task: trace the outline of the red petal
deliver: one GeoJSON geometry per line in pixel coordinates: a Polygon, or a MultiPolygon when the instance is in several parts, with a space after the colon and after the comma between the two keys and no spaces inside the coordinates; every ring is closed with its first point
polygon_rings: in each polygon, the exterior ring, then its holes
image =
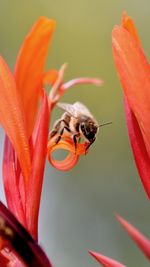
{"type": "Polygon", "coordinates": [[[5,257],[0,251],[0,266],[7,267],[8,267],[9,259],[8,261],[7,257],[5,257]]]}
{"type": "Polygon", "coordinates": [[[133,153],[138,171],[145,190],[146,191],[149,198],[150,198],[150,159],[146,149],[142,134],[140,129],[136,118],[133,113],[129,107],[128,102],[127,104],[127,99],[125,99],[125,106],[126,118],[128,129],[129,136],[130,138],[130,142],[132,147],[133,153]]]}
{"type": "Polygon", "coordinates": [[[3,161],[3,181],[5,193],[6,198],[8,207],[13,213],[20,222],[21,223],[26,227],[27,226],[26,223],[25,215],[23,207],[22,198],[21,200],[22,196],[20,193],[19,188],[19,173],[17,172],[15,152],[7,136],[5,138],[4,150],[3,161]]]}
{"type": "Polygon", "coordinates": [[[111,258],[105,256],[101,254],[91,251],[88,252],[103,266],[106,267],[126,267],[126,266],[111,258]]]}
{"type": "Polygon", "coordinates": [[[14,267],[18,266],[21,267],[21,266],[22,265],[17,265],[17,262],[19,264],[19,262],[23,262],[23,263],[22,267],[28,266],[43,267],[52,267],[52,266],[45,253],[26,230],[17,220],[11,212],[0,202],[0,214],[1,222],[4,227],[3,230],[1,226],[0,236],[8,241],[10,249],[5,250],[5,247],[3,250],[3,255],[7,257],[11,264],[13,259],[16,265],[8,265],[14,267]]]}
{"type": "Polygon", "coordinates": [[[17,154],[25,181],[27,182],[30,172],[30,167],[31,167],[29,147],[27,136],[27,132],[25,126],[24,119],[24,115],[22,109],[22,108],[13,78],[6,64],[2,58],[0,56],[0,121],[5,131],[13,145],[14,148],[17,154]]]}
{"type": "Polygon", "coordinates": [[[137,120],[144,139],[145,145],[149,155],[150,155],[150,115],[149,117],[150,111],[150,68],[142,49],[141,46],[133,36],[127,30],[120,26],[114,28],[112,35],[113,39],[113,50],[114,58],[116,66],[123,88],[126,98],[127,96],[128,103],[135,116],[137,120]]]}
{"type": "Polygon", "coordinates": [[[34,125],[35,119],[37,114],[38,104],[39,99],[43,85],[43,79],[44,67],[50,41],[51,41],[55,25],[55,22],[44,17],[41,17],[35,24],[29,33],[24,41],[18,56],[15,71],[15,76],[17,87],[21,96],[23,103],[23,105],[26,116],[27,123],[29,136],[31,135],[34,125]]]}
{"type": "Polygon", "coordinates": [[[133,240],[135,241],[137,245],[142,251],[149,260],[150,260],[150,240],[149,240],[142,234],[133,226],[120,216],[118,214],[117,217],[118,220],[124,228],[128,233],[133,240]]]}
{"type": "Polygon", "coordinates": [[[47,148],[48,133],[49,127],[49,115],[48,100],[46,94],[44,94],[44,97],[37,124],[35,131],[33,152],[32,167],[31,176],[29,180],[28,191],[26,203],[26,218],[29,232],[30,232],[33,237],[37,240],[38,218],[39,209],[41,193],[43,180],[43,175],[45,164],[47,148]]]}

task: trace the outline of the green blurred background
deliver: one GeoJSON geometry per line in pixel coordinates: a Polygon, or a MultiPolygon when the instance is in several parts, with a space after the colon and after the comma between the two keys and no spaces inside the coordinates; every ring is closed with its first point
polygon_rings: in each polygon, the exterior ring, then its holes
{"type": "MultiPolygon", "coordinates": [[[[125,10],[134,18],[141,37],[144,49],[148,57],[150,53],[150,33],[149,29],[150,21],[150,0],[144,0],[78,0],[74,1],[68,0],[25,0],[0,0],[0,52],[7,61],[12,70],[14,65],[17,53],[22,41],[37,18],[42,15],[56,19],[57,25],[47,62],[47,68],[59,68],[63,62],[68,62],[69,66],[65,77],[66,81],[75,77],[84,76],[101,77],[105,82],[102,87],[86,86],[79,86],[71,89],[60,101],[71,103],[81,101],[87,105],[99,122],[113,121],[112,125],[102,128],[95,143],[86,157],[81,158],[77,166],[69,172],[65,173],[56,170],[47,163],[46,168],[40,214],[40,242],[52,261],[55,267],[82,267],[99,266],[88,254],[88,249],[96,251],[117,259],[129,266],[143,267],[149,266],[148,262],[141,253],[134,245],[115,219],[115,213],[119,213],[150,237],[150,205],[141,185],[134,163],[129,144],[124,116],[121,88],[116,74],[112,57],[111,44],[111,31],[115,24],[119,23],[122,11],[125,10]]],[[[52,121],[60,116],[61,112],[57,107],[54,111],[52,121]]],[[[1,185],[1,199],[4,198],[1,185]]]]}

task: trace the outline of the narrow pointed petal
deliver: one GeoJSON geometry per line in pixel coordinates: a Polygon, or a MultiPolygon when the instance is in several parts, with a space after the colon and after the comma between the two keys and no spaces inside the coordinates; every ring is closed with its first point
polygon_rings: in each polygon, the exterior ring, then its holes
{"type": "Polygon", "coordinates": [[[26,121],[27,119],[28,133],[30,137],[33,128],[36,117],[39,100],[43,86],[43,79],[44,67],[48,49],[49,44],[51,40],[55,25],[54,21],[48,19],[42,16],[35,24],[26,38],[21,48],[18,56],[16,65],[15,70],[15,76],[17,87],[21,96],[23,103],[24,110],[27,115],[26,121]]]}
{"type": "Polygon", "coordinates": [[[83,84],[91,84],[96,86],[100,86],[104,83],[103,82],[101,79],[97,78],[85,77],[80,77],[82,78],[77,78],[69,81],[64,84],[63,85],[63,90],[67,90],[72,87],[76,85],[83,84]]]}
{"type": "Polygon", "coordinates": [[[105,256],[101,254],[91,251],[88,252],[104,267],[127,267],[121,263],[120,263],[117,261],[111,258],[105,256]]]}
{"type": "Polygon", "coordinates": [[[26,202],[26,214],[27,224],[28,224],[27,228],[36,241],[37,240],[38,232],[37,234],[38,228],[38,217],[40,202],[41,194],[43,179],[43,175],[46,157],[47,147],[48,134],[49,128],[49,113],[48,100],[46,94],[44,94],[43,102],[42,105],[39,116],[34,134],[33,153],[32,165],[31,176],[29,182],[28,192],[26,202]]]}
{"type": "Polygon", "coordinates": [[[112,35],[113,41],[113,50],[114,58],[117,70],[121,81],[125,96],[126,96],[129,106],[134,114],[139,124],[148,154],[150,155],[150,115],[149,117],[150,111],[150,69],[149,64],[146,58],[140,45],[130,33],[125,29],[121,26],[116,26],[113,31],[112,35]]]}
{"type": "Polygon", "coordinates": [[[133,226],[120,216],[118,215],[116,216],[118,220],[120,223],[130,236],[135,242],[140,249],[150,261],[150,240],[148,239],[142,234],[133,226]]]}
{"type": "Polygon", "coordinates": [[[53,85],[51,89],[49,95],[50,108],[52,109],[59,100],[62,95],[64,94],[64,92],[75,85],[84,84],[92,84],[96,86],[98,86],[102,85],[103,81],[97,78],[85,77],[78,78],[71,80],[68,82],[67,83],[63,83],[65,73],[68,66],[67,62],[66,64],[65,62],[61,67],[59,71],[51,74],[51,72],[49,72],[45,75],[44,80],[46,83],[47,84],[53,85]],[[52,76],[54,77],[51,77],[52,76]],[[53,81],[53,84],[52,83],[53,81]]]}
{"type": "Polygon", "coordinates": [[[134,157],[139,174],[145,190],[150,200],[150,159],[146,149],[142,134],[141,133],[141,129],[140,131],[139,125],[136,118],[130,108],[128,104],[127,99],[125,99],[125,104],[126,120],[128,128],[128,132],[130,139],[130,141],[133,152],[134,157]]]}
{"type": "Polygon", "coordinates": [[[58,74],[59,75],[55,78],[57,78],[52,87],[49,94],[49,98],[50,108],[52,109],[60,97],[60,95],[63,95],[60,92],[62,84],[63,84],[64,75],[67,67],[68,66],[67,63],[64,63],[60,68],[58,74]]]}
{"type": "Polygon", "coordinates": [[[18,93],[16,89],[15,83],[13,77],[8,68],[4,60],[0,56],[0,98],[1,102],[0,107],[0,121],[16,152],[22,171],[25,181],[26,182],[27,182],[30,172],[31,165],[30,158],[29,146],[27,137],[27,133],[25,125],[24,115],[22,109],[21,103],[19,99],[18,93]]]}
{"type": "Polygon", "coordinates": [[[16,258],[18,254],[18,259],[22,261],[28,266],[45,267],[52,267],[52,266],[46,255],[39,245],[38,245],[26,230],[17,220],[11,212],[0,202],[0,217],[1,221],[0,230],[0,236],[6,239],[10,243],[11,249],[10,251],[6,250],[5,256],[8,252],[8,259],[10,259],[9,254],[13,253],[16,258]]]}
{"type": "Polygon", "coordinates": [[[3,181],[5,193],[6,198],[8,207],[10,210],[22,224],[23,225],[27,228],[25,214],[24,212],[22,199],[22,194],[20,194],[19,185],[19,175],[16,164],[15,152],[10,141],[8,137],[6,135],[5,140],[4,146],[3,163],[3,181]],[[13,191],[12,189],[13,187],[13,191]]]}
{"type": "Polygon", "coordinates": [[[80,155],[85,155],[85,152],[87,144],[86,142],[82,144],[78,144],[75,152],[75,147],[72,139],[68,137],[65,138],[64,135],[62,141],[61,139],[57,145],[55,142],[56,135],[55,137],[50,139],[48,143],[47,150],[47,156],[49,161],[53,167],[61,171],[68,171],[74,167],[78,161],[80,155]],[[66,158],[62,160],[58,160],[54,159],[52,155],[54,152],[55,151],[60,149],[62,149],[68,151],[69,153],[66,157],[66,158]]]}
{"type": "MultiPolygon", "coordinates": [[[[58,84],[55,86],[54,84],[54,87],[50,92],[49,96],[50,102],[54,102],[54,103],[58,102],[60,98],[67,90],[76,85],[84,84],[83,85],[89,84],[97,86],[101,86],[103,83],[103,81],[97,78],[83,77],[79,78],[77,78],[69,81],[63,84],[60,84],[64,81],[63,80],[59,78],[58,80],[58,84]]],[[[56,82],[57,84],[57,81],[56,82]]]]}

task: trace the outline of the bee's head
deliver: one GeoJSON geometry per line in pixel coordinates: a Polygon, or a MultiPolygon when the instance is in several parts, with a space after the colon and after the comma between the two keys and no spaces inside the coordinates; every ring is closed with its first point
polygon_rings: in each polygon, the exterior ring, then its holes
{"type": "Polygon", "coordinates": [[[98,131],[98,126],[95,122],[91,120],[88,120],[81,123],[81,131],[85,138],[89,140],[87,141],[91,141],[95,139],[95,136],[98,131]]]}

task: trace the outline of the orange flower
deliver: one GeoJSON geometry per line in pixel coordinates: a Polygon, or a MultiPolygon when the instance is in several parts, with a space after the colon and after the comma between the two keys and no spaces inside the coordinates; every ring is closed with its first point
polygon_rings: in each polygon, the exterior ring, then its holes
{"type": "Polygon", "coordinates": [[[112,34],[113,52],[116,68],[120,78],[122,86],[125,99],[125,110],[128,129],[131,144],[137,168],[146,192],[147,192],[149,199],[150,197],[150,126],[150,89],[150,67],[142,49],[136,29],[133,20],[124,13],[123,16],[121,25],[115,27],[112,34]]]}
{"type": "Polygon", "coordinates": [[[73,151],[74,145],[71,137],[62,141],[56,146],[54,140],[48,140],[49,125],[51,112],[60,97],[72,86],[81,83],[89,83],[97,85],[101,84],[100,79],[84,78],[75,79],[66,83],[63,82],[63,78],[66,64],[61,67],[59,71],[55,70],[51,70],[45,71],[44,67],[49,44],[51,41],[55,25],[55,22],[42,16],[35,24],[25,39],[18,55],[14,75],[12,75],[7,65],[2,57],[0,57],[0,121],[6,133],[4,148],[3,165],[3,181],[8,207],[16,217],[29,232],[36,241],[38,238],[38,218],[45,163],[47,152],[47,143],[48,145],[48,157],[52,165],[62,170],[67,170],[73,167],[76,163],[78,158],[85,150],[85,144],[78,145],[77,152],[76,156],[73,151]],[[70,154],[63,162],[55,162],[52,157],[52,153],[57,147],[69,150],[70,154]],[[45,84],[49,84],[52,88],[48,96],[43,89],[45,84]]]}
{"type": "Polygon", "coordinates": [[[76,155],[74,152],[74,144],[71,137],[66,137],[56,145],[54,139],[48,140],[50,117],[52,110],[62,95],[73,85],[90,83],[96,85],[101,85],[100,79],[84,78],[78,78],[65,83],[63,81],[64,72],[66,68],[66,63],[58,70],[51,70],[45,71],[44,67],[49,44],[52,38],[52,34],[55,26],[55,22],[42,16],[35,24],[25,39],[18,55],[13,76],[7,65],[2,57],[0,57],[0,122],[6,133],[4,146],[3,163],[3,183],[8,207],[22,225],[28,230],[31,235],[27,239],[22,239],[23,234],[28,235],[25,231],[13,217],[11,213],[0,204],[0,218],[9,225],[12,234],[15,234],[15,240],[9,236],[5,236],[6,230],[3,234],[0,224],[0,263],[7,267],[8,262],[12,262],[12,266],[26,266],[21,262],[20,264],[18,257],[22,257],[26,264],[27,258],[27,252],[20,251],[22,242],[24,251],[29,247],[28,253],[32,253],[31,266],[43,266],[51,267],[51,264],[38,246],[31,237],[36,241],[38,240],[38,218],[44,171],[46,156],[48,151],[48,158],[53,166],[61,170],[68,170],[76,164],[80,155],[85,153],[85,147],[86,143],[77,145],[76,155]],[[55,161],[52,156],[53,151],[59,148],[68,150],[69,154],[64,161],[55,161]],[[43,88],[46,83],[52,87],[48,96],[43,88]],[[12,254],[5,251],[2,247],[11,248],[12,254]],[[44,258],[46,262],[42,262],[39,256],[44,258]],[[17,251],[17,256],[14,252],[17,251]]]}

